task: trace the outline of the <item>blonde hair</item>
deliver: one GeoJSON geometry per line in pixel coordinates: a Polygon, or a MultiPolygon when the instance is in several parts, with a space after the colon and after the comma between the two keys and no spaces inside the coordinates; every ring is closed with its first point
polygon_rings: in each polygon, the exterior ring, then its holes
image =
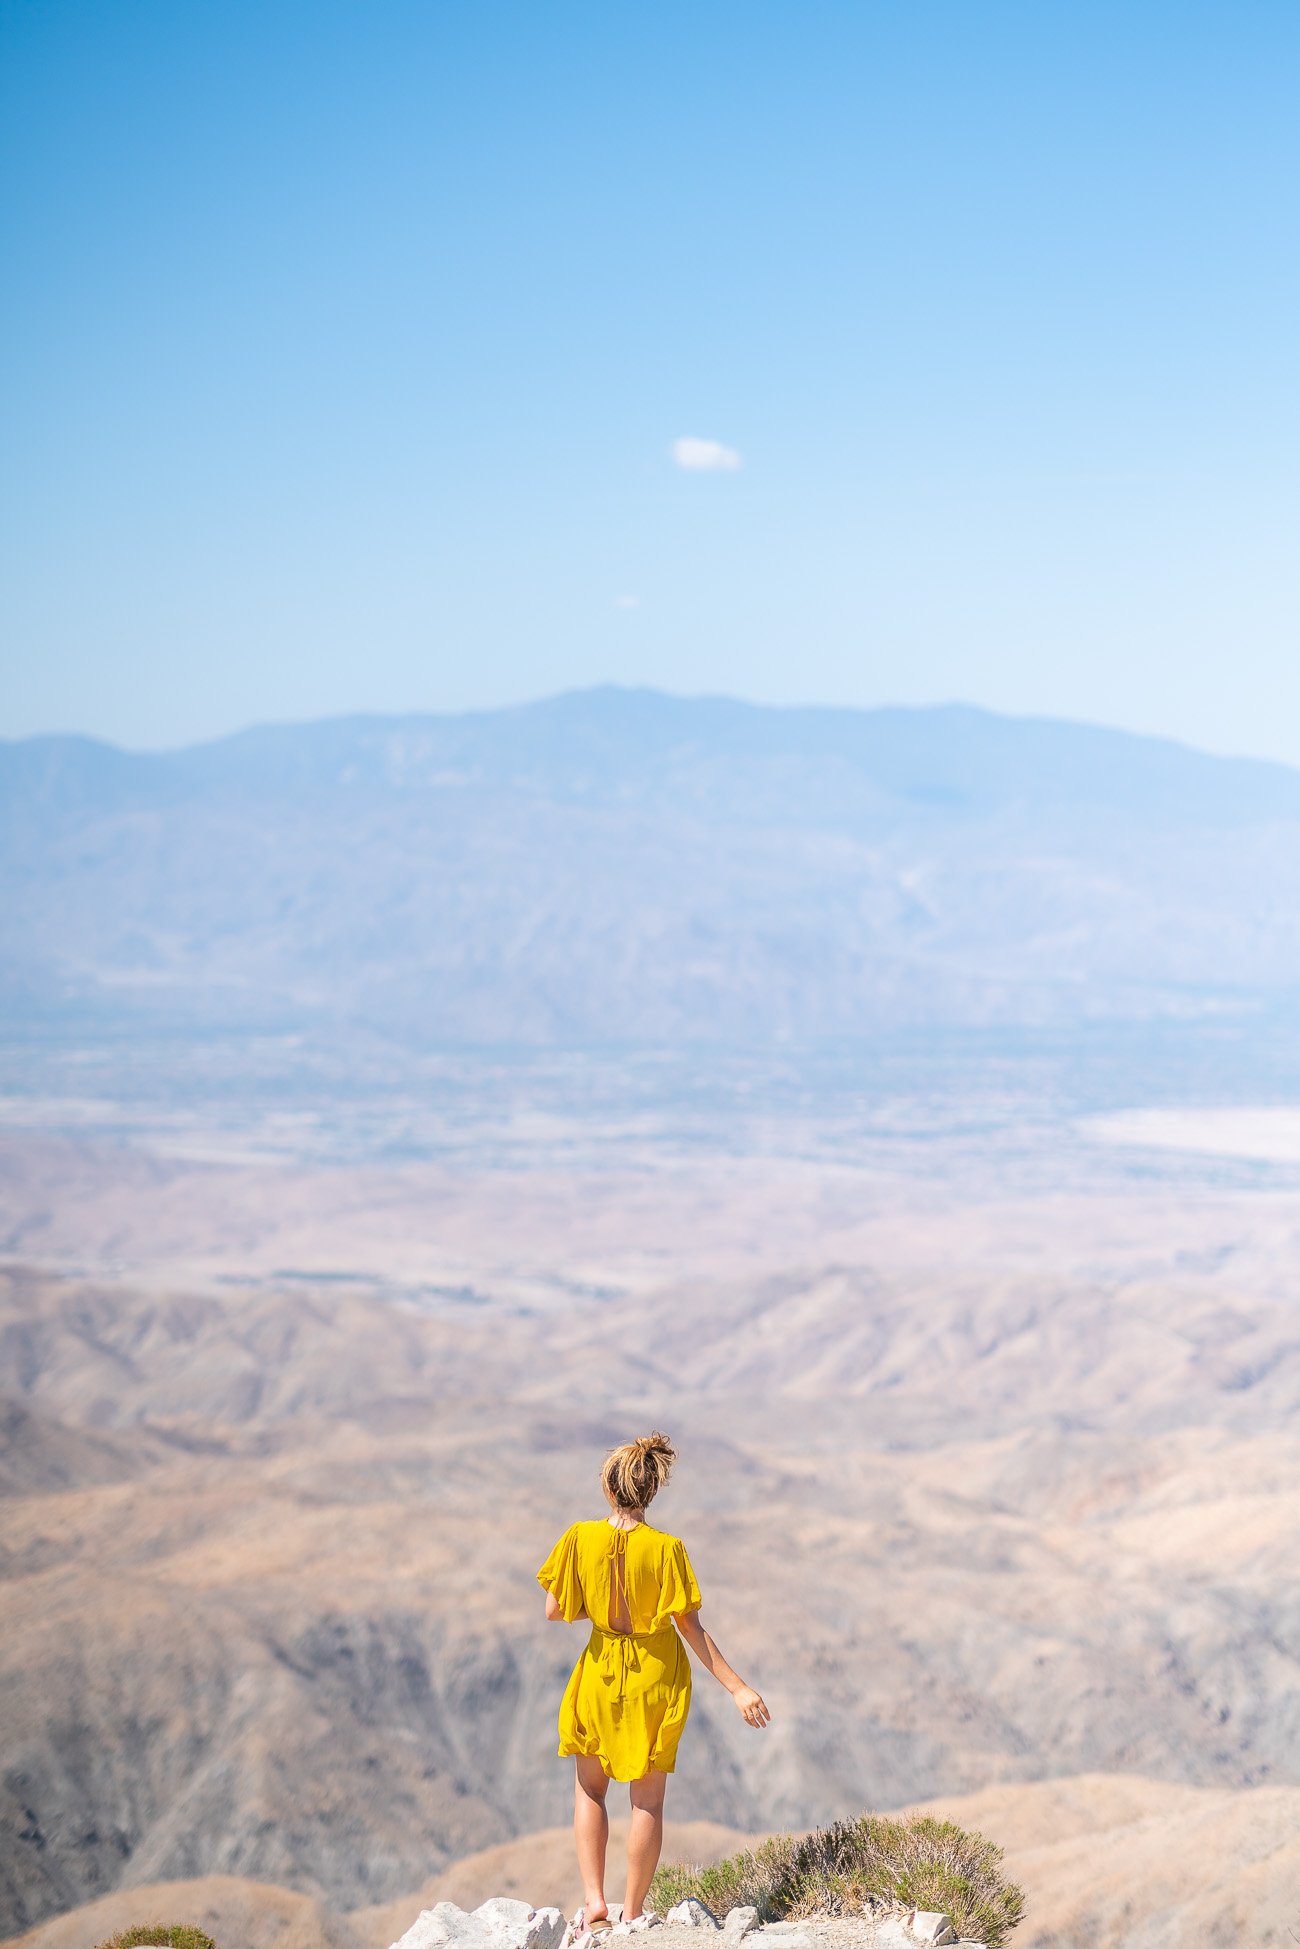
{"type": "Polygon", "coordinates": [[[628,1510],[645,1507],[667,1482],[677,1453],[667,1435],[657,1430],[615,1448],[608,1453],[601,1472],[602,1487],[619,1508],[628,1510]]]}

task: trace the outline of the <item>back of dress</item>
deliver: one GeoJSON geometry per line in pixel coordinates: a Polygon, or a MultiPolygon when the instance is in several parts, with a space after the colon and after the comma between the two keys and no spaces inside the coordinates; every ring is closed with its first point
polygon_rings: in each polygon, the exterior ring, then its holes
{"type": "Polygon", "coordinates": [[[538,1581],[554,1597],[566,1622],[588,1616],[592,1629],[568,1682],[559,1712],[559,1755],[596,1756],[610,1779],[639,1780],[651,1769],[673,1772],[679,1738],[688,1716],[691,1694],[690,1660],[672,1619],[701,1607],[701,1593],[683,1543],[643,1522],[628,1530],[599,1519],[574,1523],[560,1536],[537,1573],[538,1581]]]}
{"type": "Polygon", "coordinates": [[[598,1629],[646,1636],[669,1626],[673,1616],[699,1609],[703,1600],[683,1542],[642,1522],[631,1529],[621,1529],[603,1519],[575,1522],[559,1538],[537,1573],[538,1582],[555,1596],[566,1622],[585,1614],[598,1629]]]}

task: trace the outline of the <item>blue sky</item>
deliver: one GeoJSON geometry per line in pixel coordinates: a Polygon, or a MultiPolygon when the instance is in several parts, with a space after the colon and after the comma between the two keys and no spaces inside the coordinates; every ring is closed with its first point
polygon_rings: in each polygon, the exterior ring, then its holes
{"type": "Polygon", "coordinates": [[[1300,762],[1300,288],[1296,9],[1284,5],[1039,4],[506,4],[9,0],[0,12],[4,421],[1,735],[79,729],[142,747],[183,742],[265,719],[489,705],[610,679],[778,701],[975,703],[1101,721],[1300,762]],[[672,451],[681,438],[720,443],[739,465],[683,468],[672,451]]]}

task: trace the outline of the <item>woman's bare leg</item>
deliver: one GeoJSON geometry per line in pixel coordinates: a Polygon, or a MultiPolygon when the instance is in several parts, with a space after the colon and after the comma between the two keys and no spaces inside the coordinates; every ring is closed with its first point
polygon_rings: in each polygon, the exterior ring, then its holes
{"type": "Polygon", "coordinates": [[[584,1890],[584,1915],[588,1922],[608,1914],[604,1890],[605,1866],[609,1827],[605,1796],[609,1783],[599,1757],[582,1755],[576,1758],[574,1829],[577,1857],[584,1890]]]}
{"type": "Polygon", "coordinates": [[[641,1914],[644,1901],[660,1856],[663,1836],[663,1809],[668,1773],[653,1769],[630,1785],[631,1815],[628,1842],[628,1868],[623,1917],[627,1921],[641,1914]]]}

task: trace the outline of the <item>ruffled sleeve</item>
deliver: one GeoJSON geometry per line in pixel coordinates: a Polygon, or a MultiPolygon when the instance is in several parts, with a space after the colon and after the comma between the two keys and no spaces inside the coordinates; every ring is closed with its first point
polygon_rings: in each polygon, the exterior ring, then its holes
{"type": "Polygon", "coordinates": [[[684,1545],[678,1538],[671,1538],[665,1554],[662,1568],[660,1595],[653,1628],[658,1629],[671,1618],[700,1608],[702,1600],[698,1584],[684,1545]]]}
{"type": "Polygon", "coordinates": [[[574,1522],[558,1539],[537,1572],[537,1581],[556,1598],[565,1621],[574,1622],[585,1609],[578,1559],[578,1523],[574,1522]]]}

